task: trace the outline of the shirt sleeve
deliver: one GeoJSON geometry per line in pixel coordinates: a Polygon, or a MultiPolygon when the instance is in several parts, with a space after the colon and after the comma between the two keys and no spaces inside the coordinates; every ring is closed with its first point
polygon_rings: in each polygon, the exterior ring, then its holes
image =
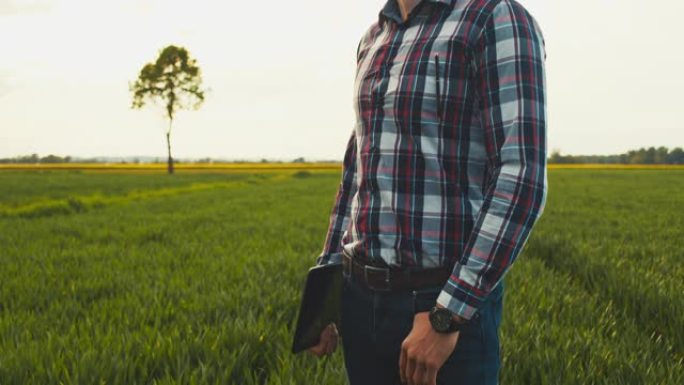
{"type": "Polygon", "coordinates": [[[474,78],[484,131],[487,160],[483,202],[474,222],[472,231],[465,245],[461,259],[455,263],[452,273],[437,299],[438,303],[465,319],[472,318],[491,291],[505,275],[525,244],[534,225],[543,212],[547,194],[546,155],[545,50],[542,32],[534,19],[516,0],[501,0],[488,17],[474,50],[476,73],[474,78]]]}
{"type": "Polygon", "coordinates": [[[345,235],[349,220],[351,208],[351,200],[355,193],[357,188],[355,180],[356,176],[356,155],[357,149],[355,131],[353,131],[348,141],[344,157],[342,175],[332,211],[330,216],[328,229],[323,249],[317,260],[318,265],[337,262],[341,262],[342,252],[342,241],[345,235]]]}

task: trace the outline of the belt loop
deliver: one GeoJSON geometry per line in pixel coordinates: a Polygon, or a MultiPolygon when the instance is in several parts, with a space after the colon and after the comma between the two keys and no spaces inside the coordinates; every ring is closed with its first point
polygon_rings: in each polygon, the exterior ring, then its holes
{"type": "Polygon", "coordinates": [[[343,267],[343,277],[348,278],[346,279],[352,280],[354,279],[353,274],[353,268],[352,261],[349,259],[347,254],[343,251],[342,263],[343,267]]]}

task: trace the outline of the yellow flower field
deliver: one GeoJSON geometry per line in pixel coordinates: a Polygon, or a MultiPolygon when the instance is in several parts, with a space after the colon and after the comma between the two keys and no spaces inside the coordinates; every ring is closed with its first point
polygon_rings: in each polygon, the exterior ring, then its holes
{"type": "MultiPolygon", "coordinates": [[[[278,163],[243,162],[245,163],[174,163],[175,170],[181,172],[232,172],[247,171],[251,172],[287,170],[341,170],[342,164],[333,162],[307,163],[296,163],[292,162],[278,163]]],[[[57,163],[53,164],[0,164],[0,170],[67,170],[100,171],[153,172],[166,172],[166,163],[143,164],[125,163],[57,163]]],[[[680,169],[684,169],[684,165],[662,164],[549,164],[548,169],[680,169]]]]}

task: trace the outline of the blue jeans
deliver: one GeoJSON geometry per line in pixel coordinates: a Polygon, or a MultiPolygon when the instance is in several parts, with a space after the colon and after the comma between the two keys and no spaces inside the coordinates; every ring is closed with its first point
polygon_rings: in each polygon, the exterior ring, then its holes
{"type": "MultiPolygon", "coordinates": [[[[428,311],[434,304],[443,284],[418,291],[387,292],[368,289],[345,273],[342,297],[342,309],[340,331],[347,375],[351,385],[400,385],[399,364],[401,344],[411,330],[415,312],[428,311]]],[[[501,319],[503,292],[503,280],[490,294],[487,299],[466,328],[461,331],[456,347],[438,372],[437,384],[490,385],[497,385],[500,363],[499,327],[501,319]]]]}

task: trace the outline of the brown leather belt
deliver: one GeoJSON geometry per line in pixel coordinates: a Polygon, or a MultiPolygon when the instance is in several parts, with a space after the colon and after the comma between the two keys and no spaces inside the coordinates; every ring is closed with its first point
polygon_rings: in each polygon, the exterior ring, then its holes
{"type": "Polygon", "coordinates": [[[356,281],[360,282],[368,288],[373,290],[382,291],[393,291],[412,290],[431,286],[444,285],[452,272],[444,268],[416,269],[393,269],[362,264],[350,256],[343,249],[343,268],[346,275],[352,274],[356,281]]]}

